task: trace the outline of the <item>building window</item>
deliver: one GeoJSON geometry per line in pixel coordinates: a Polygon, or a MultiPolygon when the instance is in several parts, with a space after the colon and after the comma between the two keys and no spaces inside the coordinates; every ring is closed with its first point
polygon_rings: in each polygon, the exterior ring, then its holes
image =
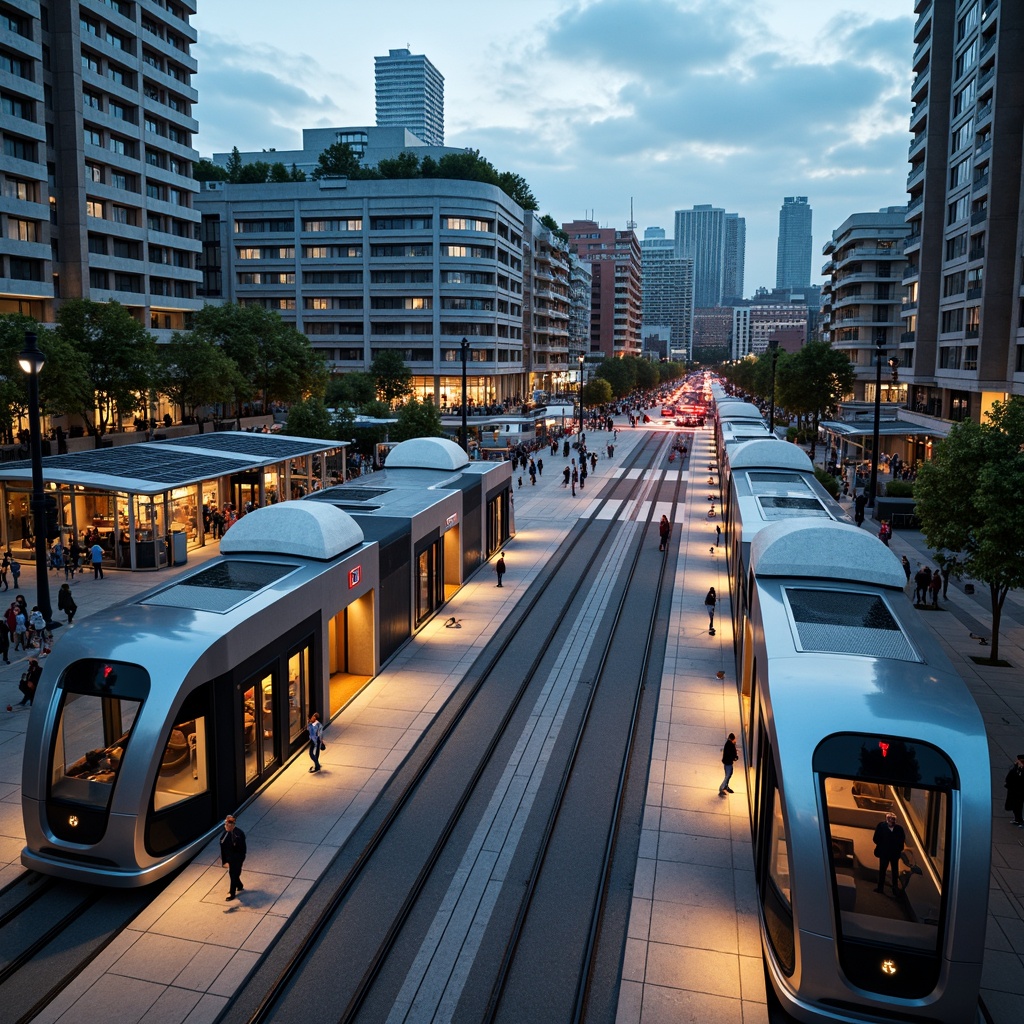
{"type": "Polygon", "coordinates": [[[963,318],[964,310],[960,308],[943,310],[941,314],[941,325],[940,329],[942,333],[951,333],[963,330],[963,318]]]}
{"type": "Polygon", "coordinates": [[[968,216],[970,201],[970,195],[963,195],[948,205],[947,220],[947,224],[952,224],[964,219],[968,216]]]}
{"type": "Polygon", "coordinates": [[[104,219],[104,206],[103,202],[96,200],[86,200],[86,212],[88,216],[100,219],[104,219]]]}
{"type": "Polygon", "coordinates": [[[960,369],[961,348],[957,346],[944,346],[939,348],[939,364],[941,369],[945,369],[956,370],[960,369]]]}
{"type": "Polygon", "coordinates": [[[943,284],[943,296],[946,297],[962,294],[965,289],[965,273],[961,271],[945,276],[943,284]]]}
{"type": "Polygon", "coordinates": [[[36,221],[9,217],[7,223],[7,237],[13,240],[31,242],[35,242],[39,240],[38,235],[38,227],[36,221]]]}
{"type": "Polygon", "coordinates": [[[964,348],[963,369],[966,371],[977,371],[978,349],[978,345],[971,345],[964,348]]]}
{"type": "Polygon", "coordinates": [[[952,260],[964,256],[967,252],[967,233],[964,232],[946,240],[946,260],[952,260]]]}

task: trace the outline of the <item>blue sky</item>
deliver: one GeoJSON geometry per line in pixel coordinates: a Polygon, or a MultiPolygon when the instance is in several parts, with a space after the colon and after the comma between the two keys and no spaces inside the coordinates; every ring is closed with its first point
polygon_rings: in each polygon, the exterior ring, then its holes
{"type": "Polygon", "coordinates": [[[913,21],[912,2],[889,0],[518,0],[514,5],[462,0],[380,0],[374,5],[343,0],[201,0],[196,17],[200,132],[196,144],[200,152],[298,148],[302,127],[373,124],[373,57],[402,46],[427,55],[445,77],[446,145],[474,147],[501,170],[515,170],[529,181],[542,211],[562,221],[591,215],[604,225],[624,227],[632,209],[639,231],[657,224],[672,234],[674,210],[706,202],[744,215],[747,222],[746,292],[774,283],[779,206],[786,195],[807,195],[814,212],[813,281],[820,282],[821,246],[847,215],[905,202],[913,21]]]}

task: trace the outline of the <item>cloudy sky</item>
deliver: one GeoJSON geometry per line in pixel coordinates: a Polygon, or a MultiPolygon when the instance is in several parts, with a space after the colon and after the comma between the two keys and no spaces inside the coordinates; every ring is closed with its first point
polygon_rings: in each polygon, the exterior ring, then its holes
{"type": "Polygon", "coordinates": [[[520,0],[512,4],[470,0],[377,0],[376,4],[340,0],[200,0],[197,16],[199,152],[300,148],[302,127],[374,124],[373,57],[402,46],[427,55],[445,78],[446,145],[475,147],[500,170],[514,170],[527,178],[543,212],[561,221],[588,216],[607,226],[624,227],[632,211],[640,235],[651,224],[673,231],[673,210],[708,203],[742,214],[747,220],[746,292],[774,283],[779,208],[785,195],[807,195],[814,212],[813,281],[820,281],[821,247],[847,215],[905,202],[913,19],[911,0],[520,0]]]}

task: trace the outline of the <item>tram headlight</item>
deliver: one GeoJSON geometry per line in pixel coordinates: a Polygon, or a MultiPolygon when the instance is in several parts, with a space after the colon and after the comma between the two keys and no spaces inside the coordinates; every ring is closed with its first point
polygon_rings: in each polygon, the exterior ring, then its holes
{"type": "Polygon", "coordinates": [[[897,972],[897,964],[891,959],[887,959],[882,961],[881,967],[882,973],[888,976],[894,976],[897,972]]]}
{"type": "Polygon", "coordinates": [[[79,823],[78,815],[71,814],[68,818],[68,825],[73,828],[77,827],[79,823]]]}

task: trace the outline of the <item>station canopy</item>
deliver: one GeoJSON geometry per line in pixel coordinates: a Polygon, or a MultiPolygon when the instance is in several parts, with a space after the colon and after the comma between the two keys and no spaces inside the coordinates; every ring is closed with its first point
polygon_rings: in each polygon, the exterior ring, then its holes
{"type": "MultiPolygon", "coordinates": [[[[155,495],[181,487],[269,466],[296,458],[335,451],[348,446],[346,442],[258,433],[225,431],[43,457],[43,481],[104,490],[113,490],[146,495],[155,495]]],[[[31,481],[31,460],[20,460],[0,465],[0,481],[31,481]]]]}

